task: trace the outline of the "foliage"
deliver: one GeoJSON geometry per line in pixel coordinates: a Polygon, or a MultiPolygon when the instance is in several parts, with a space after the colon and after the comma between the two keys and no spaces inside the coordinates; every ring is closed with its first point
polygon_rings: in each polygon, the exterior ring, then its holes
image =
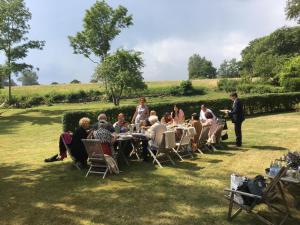
{"type": "Polygon", "coordinates": [[[38,81],[38,77],[36,72],[31,70],[27,70],[23,71],[21,76],[18,79],[18,81],[22,82],[22,86],[39,85],[38,81]]]}
{"type": "Polygon", "coordinates": [[[214,68],[212,62],[208,60],[204,57],[199,56],[201,55],[195,54],[189,58],[188,68],[189,78],[189,79],[206,78],[214,78],[216,75],[216,68],[214,68]]]}
{"type": "MultiPolygon", "coordinates": [[[[251,96],[241,98],[243,102],[246,115],[254,115],[264,113],[278,112],[289,111],[293,109],[295,105],[299,103],[300,99],[300,92],[296,93],[270,94],[251,96]]],[[[228,98],[223,98],[223,99],[196,101],[169,103],[163,103],[153,104],[149,105],[150,109],[156,111],[159,116],[163,116],[165,112],[170,112],[174,104],[178,105],[185,113],[188,116],[195,112],[196,109],[199,110],[199,105],[204,104],[206,105],[216,113],[218,113],[220,109],[230,108],[232,104],[228,98]]],[[[98,114],[104,111],[100,110],[98,111],[90,111],[86,112],[82,111],[68,112],[64,114],[63,119],[63,130],[68,131],[66,130],[74,131],[78,124],[79,119],[86,116],[90,118],[94,122],[96,122],[98,114]]],[[[115,121],[116,116],[119,112],[123,112],[127,117],[128,121],[133,114],[136,106],[123,106],[121,107],[116,107],[105,110],[109,121],[115,121]]]]}
{"type": "Polygon", "coordinates": [[[9,85],[9,103],[12,99],[11,88],[11,74],[19,72],[29,68],[31,69],[34,66],[24,63],[20,63],[20,60],[25,59],[30,49],[42,49],[44,45],[44,41],[35,41],[29,40],[26,36],[30,29],[29,21],[31,18],[31,14],[29,10],[26,6],[24,0],[0,0],[0,49],[4,54],[6,58],[6,62],[3,66],[4,74],[8,77],[9,85]]]}
{"type": "Polygon", "coordinates": [[[300,0],[287,0],[286,10],[285,8],[287,18],[291,20],[297,20],[298,23],[300,23],[300,0]]]}
{"type": "Polygon", "coordinates": [[[70,84],[80,84],[81,82],[79,80],[75,79],[71,81],[70,84]]]}
{"type": "Polygon", "coordinates": [[[262,76],[266,78],[266,79],[276,77],[285,61],[289,58],[300,54],[300,26],[294,27],[284,27],[277,30],[267,36],[253,40],[249,44],[242,52],[242,67],[244,74],[251,76],[262,76]]]}
{"type": "Polygon", "coordinates": [[[223,77],[231,78],[234,77],[239,77],[240,75],[240,62],[239,62],[234,58],[230,60],[224,60],[222,64],[220,66],[217,73],[218,73],[218,76],[223,77]]]}
{"type": "Polygon", "coordinates": [[[291,58],[289,61],[288,60],[282,69],[282,70],[280,74],[280,80],[281,86],[282,86],[288,91],[299,91],[300,89],[300,85],[299,81],[300,79],[300,56],[299,56],[291,58]]]}
{"type": "Polygon", "coordinates": [[[283,88],[279,87],[275,87],[271,85],[261,84],[250,83],[246,83],[240,82],[237,86],[236,88],[237,92],[245,94],[258,94],[275,93],[280,93],[284,92],[283,88]]]}
{"type": "Polygon", "coordinates": [[[51,85],[58,85],[60,83],[56,82],[52,82],[51,85]]]}
{"type": "Polygon", "coordinates": [[[146,84],[144,83],[142,74],[141,70],[144,65],[142,57],[140,52],[129,51],[121,49],[119,49],[114,54],[107,56],[101,64],[97,68],[95,72],[95,77],[100,81],[105,81],[106,87],[106,91],[107,95],[112,97],[113,102],[115,105],[119,105],[120,100],[124,93],[136,92],[137,90],[141,90],[146,88],[146,84]]]}
{"type": "Polygon", "coordinates": [[[73,48],[75,54],[81,54],[93,61],[93,62],[98,63],[102,60],[107,56],[111,46],[111,42],[114,38],[120,34],[121,30],[132,25],[132,16],[127,14],[129,13],[126,8],[122,6],[118,6],[115,10],[111,7],[104,1],[96,1],[96,3],[88,10],[86,12],[83,23],[83,30],[79,32],[74,36],[69,36],[70,43],[73,48]],[[97,60],[92,59],[93,55],[101,59],[97,60]]]}
{"type": "Polygon", "coordinates": [[[184,96],[201,95],[205,93],[205,92],[203,88],[194,88],[192,82],[189,80],[185,81],[182,81],[179,86],[174,86],[169,89],[169,94],[173,96],[184,96]]]}
{"type": "Polygon", "coordinates": [[[231,79],[223,78],[225,79],[220,79],[217,84],[219,90],[227,92],[233,92],[237,90],[237,87],[240,82],[239,80],[235,79],[231,79]]]}

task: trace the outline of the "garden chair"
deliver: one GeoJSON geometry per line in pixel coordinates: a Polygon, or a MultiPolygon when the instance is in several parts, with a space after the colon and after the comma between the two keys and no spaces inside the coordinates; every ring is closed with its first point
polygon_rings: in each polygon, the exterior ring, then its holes
{"type": "Polygon", "coordinates": [[[207,143],[208,148],[213,152],[217,150],[215,146],[215,145],[220,143],[222,131],[223,131],[224,126],[223,124],[219,124],[217,129],[216,130],[211,136],[208,140],[207,143]]]}
{"type": "Polygon", "coordinates": [[[71,149],[69,147],[66,143],[66,142],[63,137],[63,134],[61,134],[60,138],[61,138],[66,149],[68,154],[72,160],[72,165],[78,169],[78,170],[82,170],[81,169],[76,163],[76,160],[75,159],[71,153],[71,149]]]}
{"type": "Polygon", "coordinates": [[[264,223],[268,225],[281,225],[285,223],[290,214],[285,195],[283,191],[282,185],[280,180],[287,173],[287,168],[283,167],[270,183],[268,184],[263,193],[262,196],[260,196],[244,192],[227,189],[224,191],[229,192],[229,196],[225,196],[229,201],[228,220],[231,221],[244,210],[246,212],[255,216],[259,220],[264,223]],[[247,205],[241,204],[235,201],[233,197],[237,194],[241,196],[245,196],[255,199],[251,205],[247,205]],[[272,218],[267,218],[259,212],[255,211],[257,206],[263,204],[267,205],[271,215],[269,216],[272,218]],[[272,199],[277,192],[280,196],[283,202],[284,210],[280,209],[272,203],[272,199]],[[276,223],[276,211],[281,217],[281,221],[278,223],[276,223]],[[238,207],[237,211],[233,213],[233,209],[234,205],[238,207]]]}
{"type": "Polygon", "coordinates": [[[206,149],[206,150],[208,149],[209,150],[207,146],[208,135],[210,128],[210,126],[205,126],[207,127],[202,127],[202,128],[199,138],[198,142],[198,146],[197,151],[202,154],[203,154],[202,149],[206,149]]]}
{"type": "Polygon", "coordinates": [[[164,132],[158,146],[151,146],[150,142],[149,141],[148,150],[150,154],[153,159],[153,164],[155,163],[161,168],[163,168],[164,167],[160,164],[167,162],[171,162],[174,166],[175,164],[175,163],[170,155],[172,151],[176,146],[175,137],[175,132],[173,131],[168,131],[164,132]],[[167,142],[164,140],[168,139],[167,142]]]}
{"type": "Polygon", "coordinates": [[[191,151],[191,141],[193,137],[193,136],[190,135],[187,130],[184,130],[183,134],[179,143],[176,143],[176,148],[171,149],[177,154],[175,155],[181,156],[179,157],[183,162],[183,157],[190,156],[192,159],[193,157],[193,155],[191,151]]]}
{"type": "Polygon", "coordinates": [[[102,150],[101,142],[99,140],[93,139],[82,139],[82,141],[84,145],[88,155],[89,170],[88,171],[86,174],[86,178],[90,173],[99,174],[103,174],[102,178],[104,179],[106,177],[107,173],[109,170],[109,166],[105,158],[105,156],[102,150]]]}

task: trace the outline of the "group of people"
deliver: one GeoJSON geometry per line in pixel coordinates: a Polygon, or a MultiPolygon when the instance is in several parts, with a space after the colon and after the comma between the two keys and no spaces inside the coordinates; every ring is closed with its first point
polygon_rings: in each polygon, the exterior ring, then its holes
{"type": "MultiPolygon", "coordinates": [[[[116,147],[116,138],[118,133],[125,133],[130,130],[131,124],[139,125],[139,128],[147,130],[146,134],[149,140],[142,140],[143,157],[146,162],[148,158],[148,147],[157,148],[163,136],[163,132],[167,130],[167,125],[176,125],[186,123],[187,121],[183,110],[176,105],[174,105],[172,112],[166,112],[163,117],[159,120],[155,111],[150,111],[146,104],[146,100],[143,96],[139,100],[139,104],[136,108],[135,112],[130,123],[125,120],[125,115],[122,113],[118,114],[117,121],[113,124],[107,121],[107,116],[102,112],[98,117],[98,122],[92,125],[90,119],[85,117],[80,119],[78,127],[73,134],[66,132],[61,135],[59,139],[59,153],[44,161],[49,162],[63,160],[67,155],[67,147],[70,151],[69,152],[74,159],[77,166],[81,168],[86,166],[88,156],[84,146],[81,140],[89,138],[97,139],[101,142],[103,153],[112,156],[114,147],[116,147]]],[[[204,105],[201,105],[201,109],[199,113],[193,113],[191,118],[188,123],[189,125],[194,127],[196,131],[193,142],[194,146],[196,144],[201,133],[202,127],[210,126],[209,135],[214,133],[218,127],[218,123],[217,118],[213,112],[204,105]]],[[[235,125],[236,141],[236,146],[242,146],[242,140],[241,127],[244,119],[243,106],[236,93],[229,95],[233,102],[232,110],[226,110],[225,112],[232,120],[235,125]]]]}

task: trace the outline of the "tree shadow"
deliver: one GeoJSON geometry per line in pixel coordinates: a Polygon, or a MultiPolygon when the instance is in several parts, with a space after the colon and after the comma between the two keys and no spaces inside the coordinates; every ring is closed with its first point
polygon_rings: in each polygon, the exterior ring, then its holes
{"type": "Polygon", "coordinates": [[[288,148],[277,146],[272,146],[266,145],[264,146],[252,146],[250,147],[255,149],[262,150],[272,150],[276,151],[289,150],[288,148]]]}

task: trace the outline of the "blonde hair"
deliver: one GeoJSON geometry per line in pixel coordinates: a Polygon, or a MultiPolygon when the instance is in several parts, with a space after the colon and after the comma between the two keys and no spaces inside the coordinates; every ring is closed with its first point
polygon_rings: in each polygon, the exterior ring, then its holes
{"type": "Polygon", "coordinates": [[[90,119],[86,117],[84,117],[80,119],[79,122],[79,126],[84,128],[88,128],[90,124],[90,119]]]}
{"type": "Polygon", "coordinates": [[[156,116],[157,115],[156,111],[152,110],[150,112],[150,116],[156,116]]]}

